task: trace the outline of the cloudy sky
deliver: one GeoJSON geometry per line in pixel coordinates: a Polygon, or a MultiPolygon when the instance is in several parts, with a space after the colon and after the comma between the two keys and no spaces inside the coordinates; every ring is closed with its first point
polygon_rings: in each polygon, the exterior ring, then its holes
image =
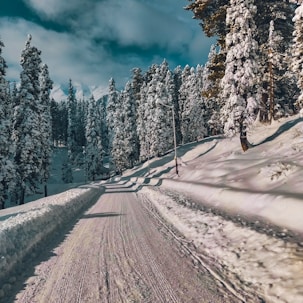
{"type": "Polygon", "coordinates": [[[112,77],[116,80],[117,86],[124,86],[131,75],[131,68],[140,67],[144,72],[153,63],[160,64],[165,57],[171,69],[179,65],[183,66],[187,64],[194,66],[205,63],[212,40],[205,37],[197,21],[192,19],[192,13],[183,9],[189,2],[185,0],[59,0],[13,0],[11,1],[2,1],[0,12],[0,39],[4,42],[3,57],[8,62],[7,79],[18,81],[20,72],[20,55],[29,33],[33,36],[32,44],[42,50],[42,59],[49,67],[52,80],[62,85],[67,84],[69,78],[76,82],[89,86],[108,86],[108,80],[112,77]]]}

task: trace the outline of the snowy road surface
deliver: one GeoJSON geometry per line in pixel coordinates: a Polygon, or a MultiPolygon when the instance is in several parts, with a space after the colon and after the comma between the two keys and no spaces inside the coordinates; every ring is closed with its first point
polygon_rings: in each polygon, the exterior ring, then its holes
{"type": "Polygon", "coordinates": [[[167,303],[171,302],[224,303],[233,303],[241,301],[233,295],[206,270],[195,262],[191,256],[195,248],[182,237],[161,218],[152,204],[146,199],[142,200],[133,188],[120,184],[106,185],[106,191],[92,208],[85,213],[66,237],[52,251],[51,255],[35,266],[31,275],[28,275],[22,289],[20,289],[6,302],[37,303],[83,302],[87,303],[108,302],[116,303],[123,302],[160,302],[167,303]]]}

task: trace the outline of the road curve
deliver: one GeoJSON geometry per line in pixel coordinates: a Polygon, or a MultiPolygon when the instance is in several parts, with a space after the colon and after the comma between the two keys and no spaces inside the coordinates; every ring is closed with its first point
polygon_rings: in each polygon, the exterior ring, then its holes
{"type": "Polygon", "coordinates": [[[132,302],[156,303],[160,302],[167,303],[173,302],[178,303],[194,302],[201,303],[225,303],[240,302],[223,290],[222,286],[206,272],[196,267],[187,253],[171,234],[170,227],[165,225],[157,219],[159,215],[148,201],[141,200],[132,188],[122,184],[107,184],[105,192],[94,205],[82,216],[73,229],[53,251],[52,256],[35,267],[35,274],[26,281],[24,288],[15,296],[14,303],[109,303],[132,302]]]}

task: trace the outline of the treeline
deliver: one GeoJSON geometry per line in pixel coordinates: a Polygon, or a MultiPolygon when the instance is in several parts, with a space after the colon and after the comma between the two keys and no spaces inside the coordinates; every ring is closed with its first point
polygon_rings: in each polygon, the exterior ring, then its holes
{"type": "Polygon", "coordinates": [[[122,90],[117,89],[114,79],[110,79],[109,84],[108,95],[96,101],[93,96],[86,100],[77,100],[72,82],[70,80],[68,99],[60,102],[52,101],[51,106],[54,146],[68,146],[68,160],[64,170],[64,181],[72,182],[71,166],[76,162],[79,164],[83,163],[89,180],[94,180],[99,176],[109,171],[104,168],[104,157],[110,157],[109,170],[118,173],[150,158],[156,156],[162,156],[174,147],[174,132],[175,130],[177,144],[183,144],[201,139],[206,136],[222,133],[222,124],[217,119],[217,108],[215,104],[206,100],[202,95],[204,79],[207,75],[207,69],[199,65],[195,68],[187,65],[183,69],[179,66],[172,71],[165,59],[160,65],[154,64],[145,73],[139,68],[133,69],[131,78],[122,90]]]}
{"type": "Polygon", "coordinates": [[[7,66],[5,61],[1,55],[4,45],[0,40],[0,209],[3,208],[6,200],[11,199],[11,200],[23,205],[26,192],[34,192],[37,188],[39,184],[45,184],[49,177],[49,170],[52,145],[50,134],[51,130],[50,99],[49,99],[52,82],[49,77],[48,67],[41,61],[41,51],[31,45],[31,36],[29,36],[24,49],[22,50],[20,63],[22,68],[20,76],[20,85],[18,88],[15,83],[11,84],[5,79],[5,75],[7,66]]]}
{"type": "Polygon", "coordinates": [[[302,105],[302,92],[303,88],[302,81],[302,1],[286,0],[189,0],[190,4],[185,8],[193,12],[194,18],[200,21],[200,25],[207,36],[217,38],[216,50],[208,62],[208,66],[211,71],[209,76],[210,88],[205,93],[206,97],[211,98],[220,104],[222,120],[225,134],[243,133],[259,113],[260,122],[269,123],[274,119],[296,112],[302,105]]]}

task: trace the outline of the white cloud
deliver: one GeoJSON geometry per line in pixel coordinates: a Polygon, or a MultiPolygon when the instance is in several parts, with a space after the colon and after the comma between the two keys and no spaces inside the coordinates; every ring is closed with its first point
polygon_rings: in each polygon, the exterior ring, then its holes
{"type": "Polygon", "coordinates": [[[61,18],[67,13],[70,12],[79,10],[81,8],[91,2],[90,0],[82,1],[84,0],[74,0],[70,1],[56,0],[23,0],[27,5],[42,16],[48,19],[55,20],[61,18]]]}
{"type": "Polygon", "coordinates": [[[117,42],[123,46],[135,46],[144,48],[156,46],[168,50],[172,50],[176,53],[181,53],[187,51],[195,35],[199,34],[202,42],[206,40],[196,20],[192,20],[192,13],[184,10],[181,2],[176,4],[176,0],[155,0],[151,1],[143,0],[107,0],[99,1],[89,0],[85,1],[79,0],[68,1],[56,0],[23,0],[37,12],[52,20],[68,26],[79,35],[85,36],[92,39],[106,39],[117,42]]]}
{"type": "Polygon", "coordinates": [[[42,51],[42,60],[49,66],[50,74],[53,80],[58,83],[67,83],[69,78],[88,85],[99,85],[103,83],[107,84],[110,77],[119,73],[126,76],[128,72],[125,68],[124,64],[118,62],[108,54],[105,51],[102,47],[94,45],[90,40],[75,36],[74,34],[60,33],[45,29],[33,23],[20,19],[12,19],[0,18],[0,27],[2,31],[1,39],[4,43],[3,56],[8,65],[7,76],[9,80],[18,80],[20,74],[21,68],[19,63],[21,52],[25,45],[26,40],[29,33],[33,36],[32,44],[42,51]]]}
{"type": "Polygon", "coordinates": [[[31,33],[33,37],[32,44],[38,47],[42,52],[42,59],[49,67],[51,78],[58,83],[67,83],[68,79],[88,85],[108,84],[108,80],[113,76],[118,86],[123,86],[131,75],[130,71],[134,67],[140,67],[144,70],[153,63],[161,63],[165,56],[169,64],[178,65],[180,60],[192,65],[203,64],[206,59],[212,41],[204,37],[197,21],[191,19],[191,13],[184,11],[181,3],[176,5],[176,0],[155,0],[151,1],[143,0],[75,0],[71,1],[53,0],[22,0],[44,19],[59,24],[66,32],[57,32],[21,19],[0,18],[1,37],[6,46],[3,52],[4,57],[9,65],[8,76],[12,79],[19,77],[20,71],[19,59],[26,40],[27,34],[31,33]]]}

